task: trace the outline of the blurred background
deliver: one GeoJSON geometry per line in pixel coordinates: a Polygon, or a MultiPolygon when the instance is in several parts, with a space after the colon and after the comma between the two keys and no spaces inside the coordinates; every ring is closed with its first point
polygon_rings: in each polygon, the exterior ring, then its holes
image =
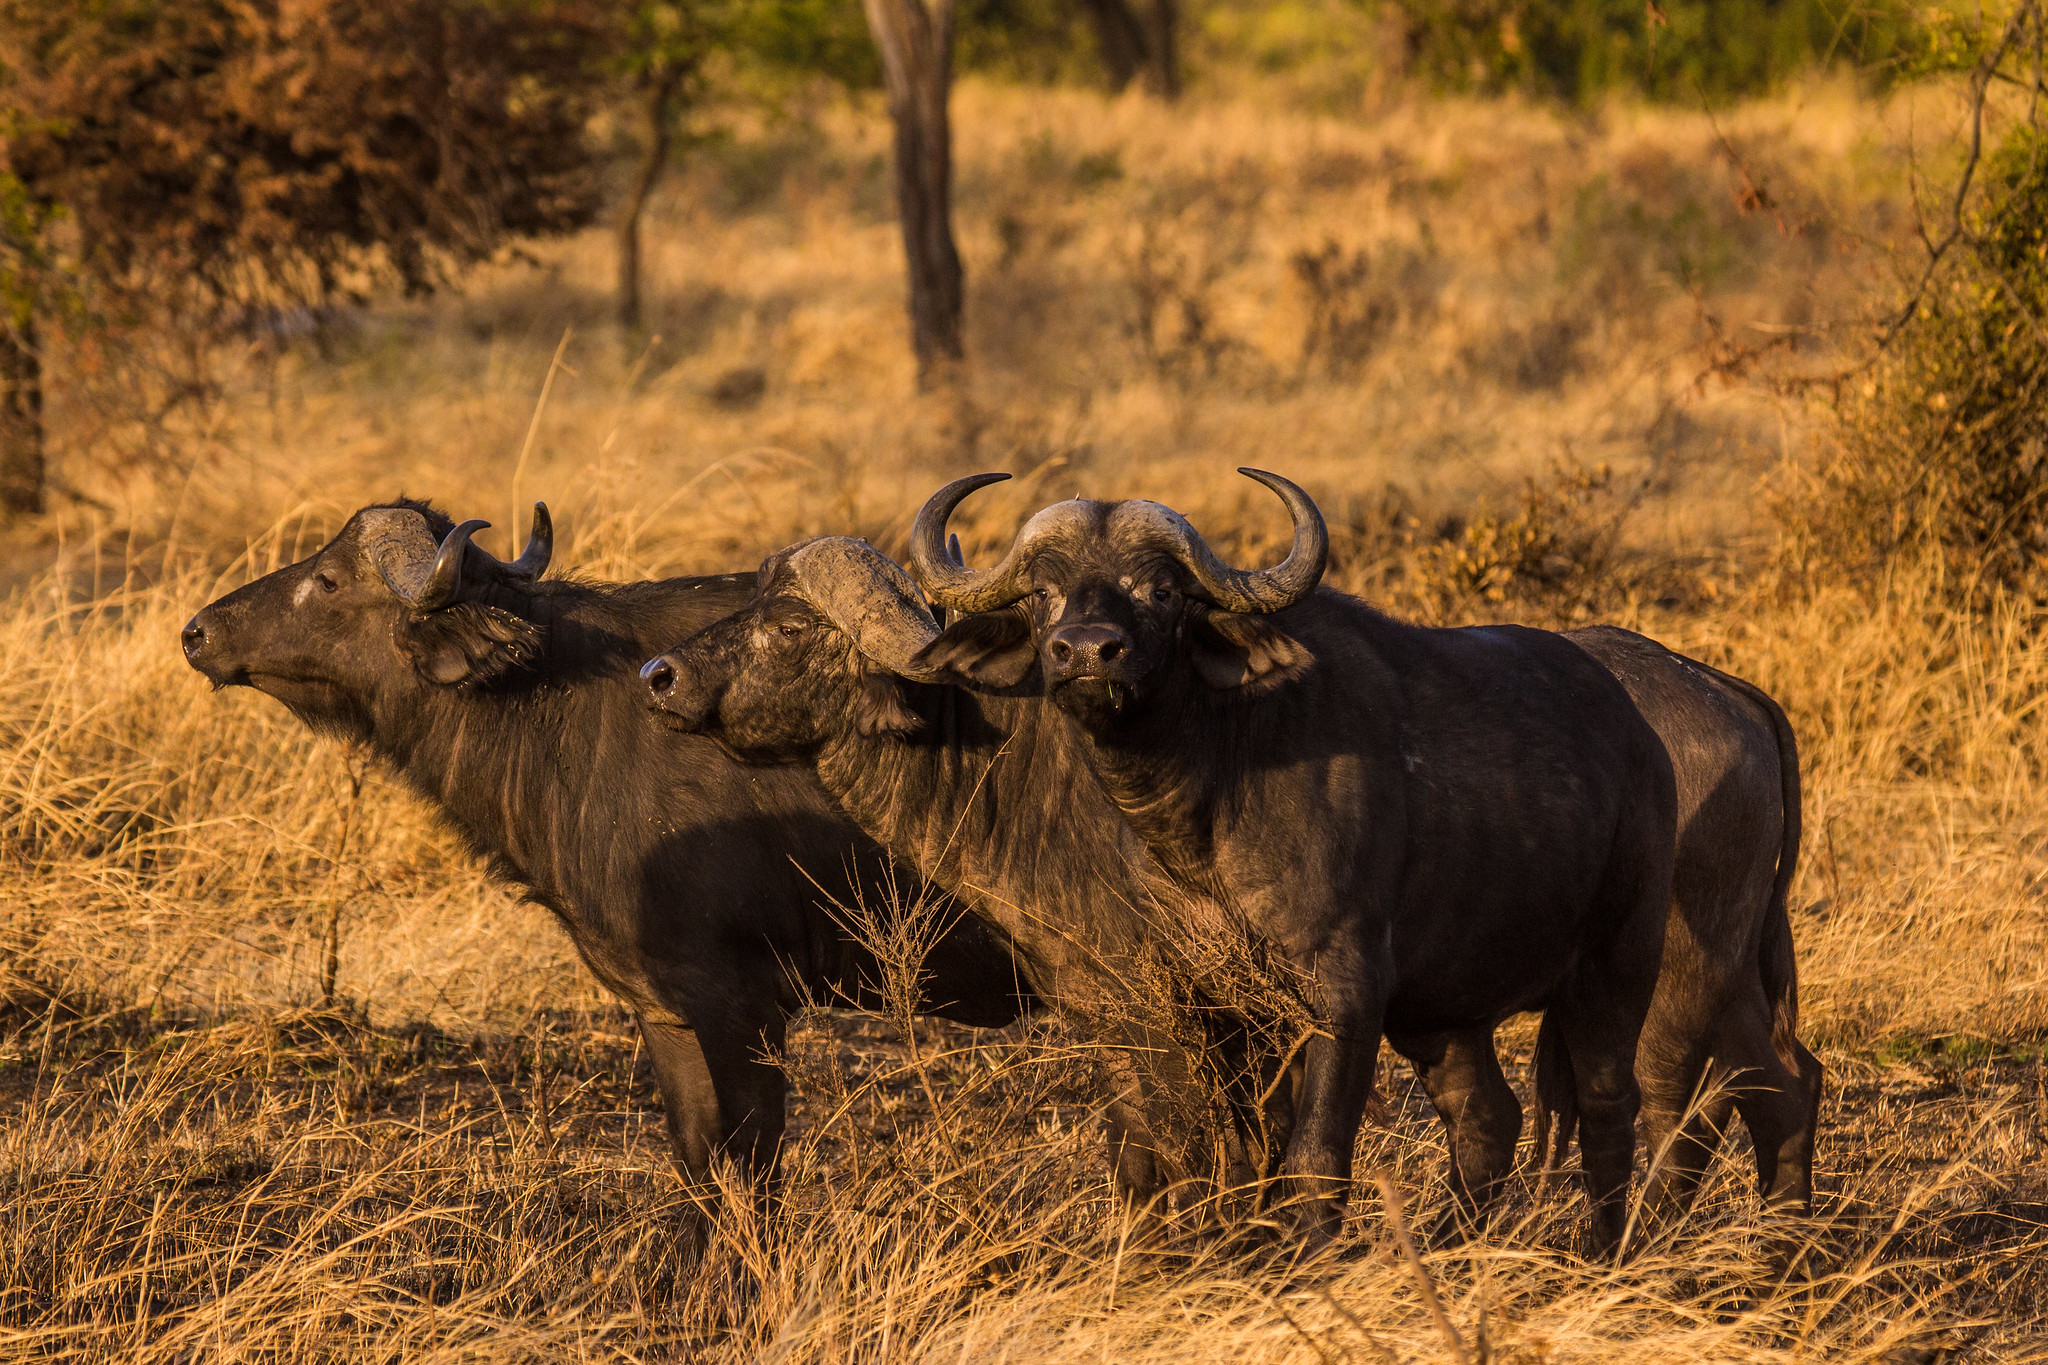
{"type": "MultiPolygon", "coordinates": [[[[0,7],[7,170],[0,184],[0,271],[10,322],[0,346],[0,568],[17,584],[63,539],[187,537],[229,558],[291,508],[328,527],[339,512],[403,486],[469,514],[544,495],[593,548],[621,516],[657,566],[730,568],[799,530],[887,530],[938,476],[989,466],[1032,476],[993,496],[1013,512],[1071,491],[1168,496],[1228,537],[1273,529],[1228,469],[1255,460],[1304,480],[1352,534],[1345,565],[1362,573],[1411,542],[1521,560],[1472,566],[1466,578],[1569,577],[1559,554],[1478,543],[1473,518],[1627,514],[1607,540],[1665,550],[1697,571],[1658,593],[1715,591],[1725,555],[1776,535],[1758,474],[1810,450],[1814,383],[1833,400],[1945,231],[1975,118],[1973,71],[2007,35],[2000,14],[1831,0],[1708,4],[1114,0],[709,0],[700,4],[518,0],[20,3],[0,7]]],[[[2007,71],[1990,88],[1993,158],[2028,117],[2024,81],[2007,71]]],[[[2037,217],[2038,177],[1972,191],[2037,217]]]]}

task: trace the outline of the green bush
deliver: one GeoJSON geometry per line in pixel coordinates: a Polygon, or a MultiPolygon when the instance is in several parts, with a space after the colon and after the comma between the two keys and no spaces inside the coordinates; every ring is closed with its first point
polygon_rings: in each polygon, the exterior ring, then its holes
{"type": "Polygon", "coordinates": [[[1903,562],[1933,565],[1957,600],[1974,603],[1998,587],[2048,598],[2048,337],[2048,139],[2038,127],[2020,124],[1984,157],[1954,245],[1898,330],[1867,370],[1848,379],[1834,401],[1835,428],[1810,482],[1783,507],[1789,549],[1805,571],[1871,580],[1903,562]]]}
{"type": "MultiPolygon", "coordinates": [[[[821,75],[855,90],[881,87],[881,71],[860,0],[736,0],[727,43],[737,64],[758,73],[821,75]]],[[[1046,84],[1085,84],[1097,80],[1100,67],[1094,40],[1079,7],[1064,0],[960,0],[955,12],[955,69],[987,73],[1005,79],[1046,84]]]]}
{"type": "Polygon", "coordinates": [[[1664,0],[1662,4],[1633,0],[1387,0],[1401,34],[1410,71],[1443,88],[1492,93],[1515,90],[1539,97],[1581,101],[1613,89],[1632,90],[1654,98],[1694,102],[1766,91],[1814,63],[1847,63],[1875,71],[1902,55],[1913,33],[1913,11],[1899,0],[1664,0]]]}
{"type": "Polygon", "coordinates": [[[1099,82],[1101,67],[1092,32],[1084,21],[1082,7],[1064,0],[963,0],[958,9],[956,62],[961,69],[1032,83],[1084,85],[1099,82]]]}
{"type": "Polygon", "coordinates": [[[783,74],[794,72],[821,75],[856,89],[878,88],[882,82],[880,68],[859,0],[768,0],[758,3],[738,0],[727,37],[730,50],[739,63],[757,74],[762,70],[783,74]]]}

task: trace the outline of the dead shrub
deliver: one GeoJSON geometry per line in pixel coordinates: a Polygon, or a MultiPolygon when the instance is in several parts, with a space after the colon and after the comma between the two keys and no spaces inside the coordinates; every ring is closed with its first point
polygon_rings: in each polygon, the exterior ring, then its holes
{"type": "Polygon", "coordinates": [[[1510,604],[1562,622],[1584,621],[1628,591],[1628,576],[1618,570],[1617,541],[1631,504],[1621,498],[1611,470],[1604,464],[1589,469],[1560,464],[1547,485],[1532,479],[1525,485],[1518,510],[1504,516],[1483,505],[1469,520],[1452,519],[1441,527],[1439,540],[1418,550],[1413,566],[1417,594],[1432,616],[1447,620],[1510,604]]]}
{"type": "Polygon", "coordinates": [[[1487,376],[1513,389],[1536,392],[1556,389],[1580,370],[1581,344],[1590,330],[1583,319],[1559,312],[1526,325],[1507,325],[1480,342],[1462,347],[1460,355],[1466,367],[1474,373],[1487,376]]]}
{"type": "Polygon", "coordinates": [[[1738,198],[1702,192],[1701,176],[1661,149],[1644,147],[1624,157],[1614,173],[1596,175],[1577,188],[1557,236],[1557,265],[1560,282],[1607,305],[1643,305],[1669,291],[1725,287],[1754,275],[1776,230],[1769,216],[1746,214],[1738,198]]]}
{"type": "Polygon", "coordinates": [[[1228,361],[1250,362],[1256,354],[1248,344],[1225,331],[1218,322],[1216,297],[1219,284],[1250,256],[1262,193],[1253,176],[1233,171],[1210,179],[1157,189],[1139,217],[1134,238],[1123,259],[1129,308],[1124,325],[1147,364],[1160,379],[1185,390],[1221,377],[1228,361]]]}
{"type": "Polygon", "coordinates": [[[1330,379],[1350,378],[1380,348],[1403,319],[1426,312],[1433,301],[1434,289],[1426,257],[1416,252],[1384,247],[1377,255],[1362,247],[1348,250],[1328,238],[1320,248],[1296,250],[1288,262],[1306,298],[1307,315],[1298,365],[1301,378],[1317,368],[1330,379]]]}
{"type": "MultiPolygon", "coordinates": [[[[1236,918],[1211,903],[1190,901],[1162,883],[1130,909],[1134,936],[1105,924],[1075,941],[1093,960],[1076,978],[1095,981],[1061,1001],[1057,1031],[1073,1037],[1074,1059],[1096,1062],[1100,1082],[1090,1087],[1074,1065],[1045,1073],[1037,1104],[1059,1092],[1102,1096],[1120,1090],[1144,1115],[1173,1208],[1202,1221],[1232,1209],[1246,1213],[1258,1190],[1250,1183],[1261,1170],[1277,1169],[1277,1134],[1270,1129],[1265,1100],[1314,1030],[1308,981],[1236,918]]],[[[917,1016],[927,953],[966,908],[928,886],[894,888],[884,900],[832,904],[833,919],[872,953],[879,975],[872,984],[909,1053],[900,1088],[915,1088],[941,1127],[949,1123],[919,1039],[933,1029],[917,1016]]],[[[846,1087],[812,1050],[800,1054],[790,1071],[847,1103],[846,1087]]]]}

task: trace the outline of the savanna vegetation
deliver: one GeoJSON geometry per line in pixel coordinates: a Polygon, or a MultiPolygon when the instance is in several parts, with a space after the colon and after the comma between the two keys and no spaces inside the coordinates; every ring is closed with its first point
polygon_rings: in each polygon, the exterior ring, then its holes
{"type": "MultiPolygon", "coordinates": [[[[2048,270],[2039,16],[2029,7],[1722,6],[1226,4],[1078,11],[988,0],[959,7],[948,204],[962,270],[958,358],[935,367],[912,345],[888,83],[852,7],[619,8],[471,7],[470,53],[532,99],[482,93],[447,125],[381,55],[408,7],[163,6],[216,27],[140,27],[122,6],[1,5],[10,165],[0,208],[8,330],[0,438],[33,428],[38,478],[0,542],[0,1356],[47,1361],[975,1360],[2020,1361],[2048,1356],[2048,721],[2043,576],[2048,270]],[[1241,562],[1277,559],[1286,523],[1237,464],[1277,469],[1313,491],[1333,526],[1335,583],[1427,621],[1621,622],[1754,680],[1785,702],[1804,746],[1807,838],[1793,904],[1805,1035],[1829,1067],[1814,1217],[1787,1232],[1757,1211],[1739,1136],[1683,1232],[1618,1270],[1575,1255],[1579,1195],[1526,1178],[1488,1236],[1404,1255],[1395,1209],[1420,1228],[1445,1201],[1435,1118],[1392,1056],[1360,1171],[1347,1237],[1316,1256],[1247,1228],[1129,1226],[1113,1201],[1085,1042],[1049,1019],[994,1033],[816,1005],[783,1058],[797,1094],[780,1208],[677,1180],[635,1033],[543,911],[519,901],[379,769],[245,689],[211,696],[176,651],[179,625],[212,596],[318,546],[358,505],[403,491],[499,524],[482,539],[509,557],[535,497],[555,509],[560,571],[611,579],[744,568],[801,535],[850,532],[899,550],[913,510],[946,477],[1010,469],[959,523],[970,559],[985,563],[1032,508],[1076,492],[1166,500],[1241,562]],[[236,51],[224,36],[341,16],[355,26],[317,46],[277,42],[186,99],[137,53],[236,51]],[[274,199],[249,199],[211,141],[170,138],[179,121],[238,132],[274,199]],[[180,189],[183,220],[134,188],[144,170],[180,189]],[[161,102],[84,105],[87,77],[161,102]],[[467,127],[464,156],[393,133],[467,127]],[[620,255],[632,224],[635,306],[622,316],[620,255]]],[[[1534,1028],[1519,1021],[1501,1043],[1525,1062],[1534,1028]]]]}

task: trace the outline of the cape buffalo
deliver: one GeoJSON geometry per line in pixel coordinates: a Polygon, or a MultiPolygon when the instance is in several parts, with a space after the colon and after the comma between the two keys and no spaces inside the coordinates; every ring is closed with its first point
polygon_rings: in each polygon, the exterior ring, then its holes
{"type": "Polygon", "coordinates": [[[1783,710],[1761,689],[1632,632],[1605,626],[1572,631],[1566,636],[1612,671],[1666,745],[1676,775],[1679,819],[1674,889],[1659,979],[1639,1045],[1637,1076],[1645,1091],[1646,1127],[1662,1179],[1651,1217],[1662,1218],[1687,1204],[1735,1108],[1753,1137],[1759,1189],[1770,1207],[1806,1212],[1811,1204],[1813,1142],[1823,1080],[1822,1064],[1797,1039],[1797,972],[1786,902],[1800,852],[1801,800],[1796,741],[1783,710]],[[1682,1118],[1695,1095],[1712,1096],[1688,1124],[1682,1118]]]}
{"type": "MultiPolygon", "coordinates": [[[[695,1179],[722,1153],[759,1178],[771,1173],[784,1124],[785,1076],[764,1054],[783,1044],[786,1017],[808,995],[830,1002],[873,1003],[877,963],[818,903],[825,896],[887,905],[895,870],[838,812],[809,773],[740,769],[708,742],[654,723],[633,671],[650,652],[737,608],[752,592],[752,576],[722,576],[615,585],[539,579],[551,554],[550,519],[537,503],[530,544],[515,562],[502,563],[469,542],[483,521],[455,524],[425,503],[404,500],[362,509],[317,554],[242,587],[202,609],[182,631],[186,659],[217,686],[249,685],[276,698],[316,731],[368,744],[506,876],[559,917],[589,968],[636,1013],[664,1098],[677,1163],[695,1179]]],[[[964,917],[929,955],[926,1008],[962,1023],[995,1027],[1014,1019],[1031,999],[1005,946],[978,921],[964,917]]]]}
{"type": "MultiPolygon", "coordinates": [[[[1685,1209],[1737,1108],[1751,1130],[1759,1189],[1769,1208],[1810,1211],[1812,1152],[1824,1068],[1797,1038],[1797,976],[1786,899],[1798,860],[1801,824],[1797,747],[1788,720],[1773,699],[1752,685],[1626,630],[1601,625],[1566,634],[1612,672],[1662,739],[1673,764],[1679,802],[1674,891],[1656,990],[1639,1040],[1636,1070],[1656,1174],[1645,1205],[1653,1227],[1685,1209]]],[[[1538,1148],[1547,1168],[1562,1163],[1574,1123],[1568,1060],[1547,1021],[1537,1040],[1538,1148]]],[[[1495,1107],[1479,1114],[1464,1136],[1474,1169],[1505,1171],[1512,1163],[1521,1115],[1495,1107]]],[[[1471,1037],[1453,1043],[1453,1068],[1495,1094],[1508,1093],[1489,1038],[1471,1037]]]]}
{"type": "Polygon", "coordinates": [[[1112,1114],[1120,1177],[1127,1192],[1143,1196],[1179,1179],[1243,1181],[1258,1163],[1264,1132],[1286,1123],[1271,1055],[1255,1054],[1242,1017],[1212,1000],[1190,1001],[1199,1036],[1175,1036],[1172,1006],[1136,998],[1148,983],[1200,990],[1200,969],[1161,928],[1201,915],[1201,909],[1157,876],[1124,820],[1096,787],[1062,721],[1035,698],[980,696],[904,678],[909,659],[940,630],[902,569],[861,541],[824,537],[770,556],[746,607],[648,662],[642,672],[656,707],[681,729],[703,733],[746,762],[808,762],[858,826],[1003,931],[1045,999],[1081,1018],[1110,1048],[1111,1077],[1144,1111],[1112,1114]],[[1219,1088],[1196,1084],[1204,1059],[1221,1067],[1224,1114],[1189,1112],[1219,1088]]]}
{"type": "MultiPolygon", "coordinates": [[[[1099,781],[1170,878],[1224,901],[1314,982],[1321,1033],[1310,1044],[1286,1169],[1323,1230],[1335,1226],[1382,1033],[1441,1040],[1446,1067],[1474,1054],[1507,1014],[1544,1009],[1569,1066],[1596,1239],[1619,1246],[1634,1147],[1636,1041],[1654,989],[1672,881],[1676,794],[1666,749],[1611,674],[1561,635],[1514,626],[1440,630],[1400,623],[1319,584],[1328,536],[1313,501],[1285,479],[1253,474],[1283,497],[1295,519],[1294,547],[1279,567],[1254,574],[1226,566],[1182,517],[1157,503],[1069,501],[1036,514],[995,569],[976,574],[947,549],[944,523],[961,498],[1002,475],[958,479],[930,499],[913,528],[913,569],[935,602],[991,623],[977,635],[938,640],[912,663],[1007,687],[1035,663],[1048,696],[1070,718],[1099,781]]],[[[1496,1070],[1440,1086],[1451,1101],[1492,1109],[1514,1102],[1496,1070]]]]}

